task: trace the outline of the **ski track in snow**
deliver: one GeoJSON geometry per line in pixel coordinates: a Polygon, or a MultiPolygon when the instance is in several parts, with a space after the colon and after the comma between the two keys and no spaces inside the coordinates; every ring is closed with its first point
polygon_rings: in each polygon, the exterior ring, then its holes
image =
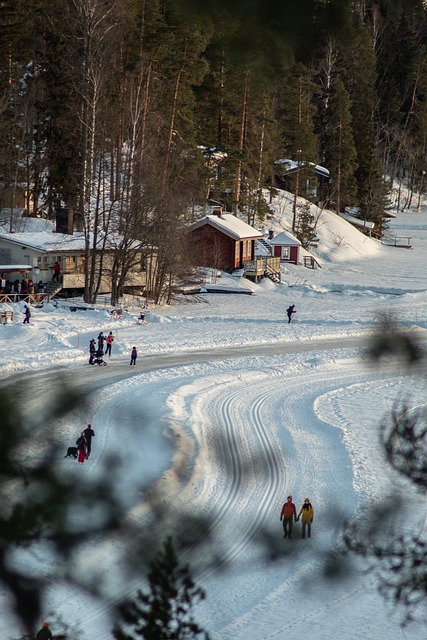
{"type": "MultiPolygon", "coordinates": [[[[322,546],[332,544],[334,532],[328,526],[328,504],[338,504],[348,513],[353,511],[362,497],[357,494],[357,476],[370,467],[365,461],[357,459],[357,445],[353,447],[353,465],[343,441],[351,448],[355,414],[362,417],[364,408],[357,405],[357,389],[368,385],[375,391],[378,407],[384,394],[387,400],[404,383],[399,372],[370,372],[363,361],[351,354],[331,362],[313,363],[305,353],[297,357],[298,376],[295,372],[295,355],[291,369],[289,356],[267,360],[262,367],[253,367],[245,360],[228,363],[228,369],[218,372],[218,364],[179,366],[168,372],[166,410],[160,419],[178,436],[179,450],[175,457],[177,467],[184,464],[187,474],[176,468],[164,469],[165,474],[180,478],[178,487],[160,475],[156,480],[165,493],[164,499],[179,510],[211,515],[213,534],[222,550],[221,561],[214,569],[210,563],[196,576],[209,595],[213,584],[229,570],[243,570],[253,542],[264,528],[277,538],[283,536],[279,516],[281,504],[288,493],[293,494],[298,505],[306,494],[315,496],[316,514],[313,537],[323,529],[322,546]],[[340,504],[340,493],[354,496],[354,504],[340,504]],[[343,464],[343,458],[348,457],[348,465],[343,464]]],[[[132,419],[117,425],[124,418],[117,401],[124,408],[136,393],[146,397],[156,373],[142,375],[109,387],[108,398],[94,399],[92,422],[106,425],[95,439],[97,464],[78,469],[83,476],[94,473],[112,447],[125,459],[130,443],[139,442],[132,419]],[[121,437],[112,439],[112,432],[121,428],[121,437]]],[[[291,590],[315,570],[319,562],[312,547],[301,556],[296,545],[295,552],[298,562],[283,564],[280,572],[273,572],[268,580],[263,576],[266,601],[291,590]]],[[[226,588],[222,596],[223,606],[206,614],[211,621],[210,632],[216,640],[239,638],[238,627],[247,628],[249,612],[240,621],[227,612],[225,601],[231,595],[226,588]]],[[[101,627],[111,607],[102,607],[97,613],[82,604],[81,616],[95,629],[101,627]]],[[[322,619],[331,604],[318,611],[310,611],[310,620],[322,619]]],[[[125,584],[121,596],[129,596],[135,591],[135,584],[125,584]]],[[[337,606],[346,596],[351,600],[351,589],[332,599],[337,606]]],[[[60,612],[67,613],[62,595],[56,603],[60,612]]],[[[185,560],[197,566],[197,556],[188,555],[185,560]]],[[[136,503],[130,512],[138,519],[139,507],[136,503]]],[[[282,634],[294,628],[291,624],[281,628],[282,634]]],[[[253,617],[262,605],[262,601],[254,607],[253,617]]],[[[102,639],[94,630],[91,637],[102,639]]],[[[271,638],[280,637],[272,630],[271,638]]]]}

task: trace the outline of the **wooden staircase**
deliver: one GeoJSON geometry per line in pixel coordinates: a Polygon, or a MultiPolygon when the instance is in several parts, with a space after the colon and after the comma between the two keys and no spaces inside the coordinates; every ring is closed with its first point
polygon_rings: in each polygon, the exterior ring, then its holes
{"type": "Polygon", "coordinates": [[[259,239],[256,240],[256,241],[266,248],[271,256],[273,255],[273,250],[272,245],[268,243],[268,241],[263,238],[259,239]]]}
{"type": "Polygon", "coordinates": [[[271,280],[276,283],[281,283],[281,279],[280,274],[276,271],[272,269],[267,265],[265,273],[265,276],[269,278],[271,280]]]}
{"type": "Polygon", "coordinates": [[[63,287],[62,286],[62,282],[53,281],[46,284],[45,285],[45,293],[47,293],[49,299],[53,298],[55,295],[59,293],[63,287]]]}

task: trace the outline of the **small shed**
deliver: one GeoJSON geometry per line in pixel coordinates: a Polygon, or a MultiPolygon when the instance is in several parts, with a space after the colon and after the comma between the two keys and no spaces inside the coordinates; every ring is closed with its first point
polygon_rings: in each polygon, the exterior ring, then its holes
{"type": "Polygon", "coordinates": [[[268,239],[268,243],[272,246],[274,257],[280,257],[281,262],[285,262],[292,263],[296,265],[299,263],[300,255],[301,242],[295,237],[291,233],[281,232],[272,238],[268,239]]]}
{"type": "Polygon", "coordinates": [[[237,269],[243,269],[246,261],[254,259],[255,247],[255,240],[262,238],[263,234],[232,214],[224,213],[220,210],[216,210],[190,225],[190,234],[189,251],[196,265],[201,266],[213,267],[225,271],[231,272],[237,269]]]}

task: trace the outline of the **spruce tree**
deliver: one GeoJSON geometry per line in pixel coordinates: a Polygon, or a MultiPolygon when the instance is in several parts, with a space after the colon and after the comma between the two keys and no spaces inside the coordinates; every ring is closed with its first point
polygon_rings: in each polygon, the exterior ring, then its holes
{"type": "Polygon", "coordinates": [[[385,227],[384,211],[387,193],[387,189],[383,175],[380,156],[377,152],[377,141],[375,111],[376,102],[375,83],[376,79],[375,60],[370,33],[367,27],[362,24],[356,24],[343,41],[341,49],[343,57],[343,79],[351,100],[351,113],[353,125],[353,132],[358,164],[355,174],[358,192],[358,200],[361,219],[374,222],[376,226],[377,233],[381,236],[385,227]]]}
{"type": "Polygon", "coordinates": [[[309,203],[307,202],[298,206],[297,221],[296,236],[304,249],[309,250],[310,246],[318,246],[313,244],[316,237],[316,217],[312,214],[309,203]]]}
{"type": "Polygon", "coordinates": [[[356,161],[356,152],[351,122],[350,101],[349,96],[341,79],[337,76],[332,85],[325,117],[326,123],[325,129],[326,133],[325,137],[324,158],[325,165],[330,172],[330,201],[338,213],[348,205],[355,204],[356,188],[354,175],[357,166],[356,161]]]}
{"type": "Polygon", "coordinates": [[[134,640],[139,637],[148,640],[193,640],[199,638],[209,639],[208,634],[193,620],[192,609],[194,603],[204,599],[205,595],[203,590],[195,585],[188,566],[180,566],[172,540],[169,536],[151,564],[148,576],[149,590],[145,592],[139,590],[135,598],[121,607],[122,625],[117,625],[113,631],[116,640],[134,640]]]}

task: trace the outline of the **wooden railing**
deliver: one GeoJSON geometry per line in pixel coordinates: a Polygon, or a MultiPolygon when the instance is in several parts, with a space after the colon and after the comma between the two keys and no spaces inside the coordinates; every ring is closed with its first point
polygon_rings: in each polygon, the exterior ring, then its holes
{"type": "Polygon", "coordinates": [[[253,274],[261,275],[268,271],[278,273],[280,272],[280,257],[259,257],[252,260],[248,260],[244,261],[244,271],[253,274]]]}
{"type": "Polygon", "coordinates": [[[312,256],[304,256],[304,265],[305,267],[314,269],[317,267],[321,268],[321,266],[317,260],[312,256]]]}
{"type": "Polygon", "coordinates": [[[0,303],[14,303],[22,301],[27,302],[31,304],[37,304],[42,302],[48,299],[48,294],[44,293],[35,294],[31,294],[25,293],[26,294],[8,293],[0,293],[0,303]]]}
{"type": "Polygon", "coordinates": [[[404,248],[412,248],[412,239],[413,238],[409,237],[386,236],[382,240],[383,245],[392,246],[404,248]]]}
{"type": "Polygon", "coordinates": [[[244,272],[247,277],[258,279],[267,275],[280,274],[280,257],[259,257],[252,260],[248,260],[244,261],[244,272]]]}

